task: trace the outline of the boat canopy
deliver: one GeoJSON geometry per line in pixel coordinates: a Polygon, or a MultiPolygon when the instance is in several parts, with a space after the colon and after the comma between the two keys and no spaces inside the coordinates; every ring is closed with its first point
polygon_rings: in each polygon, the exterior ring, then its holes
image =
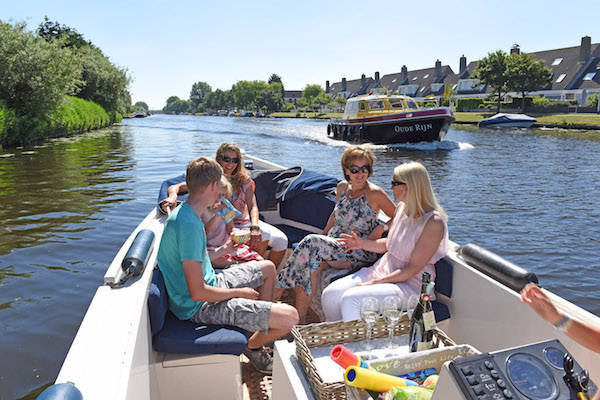
{"type": "Polygon", "coordinates": [[[355,97],[348,99],[345,107],[344,116],[345,119],[366,117],[383,114],[398,113],[418,110],[419,108],[416,102],[410,96],[396,95],[370,94],[355,97]]]}

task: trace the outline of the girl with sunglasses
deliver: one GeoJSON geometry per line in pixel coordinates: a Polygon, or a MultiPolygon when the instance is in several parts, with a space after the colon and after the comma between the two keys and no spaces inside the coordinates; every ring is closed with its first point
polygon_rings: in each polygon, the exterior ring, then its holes
{"type": "MultiPolygon", "coordinates": [[[[334,282],[323,291],[322,300],[326,321],[343,320],[347,321],[360,318],[360,304],[363,297],[371,296],[383,300],[386,296],[395,295],[407,300],[411,295],[419,295],[422,273],[426,271],[431,275],[431,282],[435,279],[435,263],[448,254],[448,232],[444,210],[440,206],[432,189],[427,171],[421,163],[409,162],[395,168],[391,184],[395,201],[399,202],[387,238],[373,240],[365,239],[354,233],[341,235],[339,242],[347,251],[365,250],[385,254],[371,267],[362,269],[334,282]]],[[[433,292],[432,300],[436,298],[433,292]]]]}
{"type": "MultiPolygon", "coordinates": [[[[278,275],[277,288],[296,288],[296,307],[302,324],[306,323],[306,316],[310,303],[314,300],[313,309],[322,317],[322,307],[320,303],[320,291],[335,277],[347,274],[349,270],[372,264],[378,257],[376,253],[361,249],[345,252],[335,239],[342,234],[352,232],[359,237],[378,239],[383,234],[385,225],[380,223],[377,217],[380,210],[392,217],[396,206],[383,189],[367,180],[372,175],[374,156],[371,151],[360,146],[350,146],[344,151],[341,161],[342,170],[346,180],[339,183],[337,187],[335,207],[321,235],[313,234],[307,235],[300,243],[288,259],[278,275]]],[[[283,290],[278,290],[279,296],[283,290]]]]}
{"type": "MultiPolygon", "coordinates": [[[[233,206],[243,214],[234,220],[234,226],[240,229],[249,228],[251,235],[249,246],[263,256],[266,252],[267,247],[272,246],[268,258],[278,267],[287,249],[288,240],[286,235],[277,228],[260,220],[255,194],[255,185],[249,173],[244,166],[241,151],[237,145],[230,143],[222,143],[216,152],[216,160],[222,168],[225,176],[232,185],[233,193],[230,201],[233,206]]],[[[177,194],[187,193],[187,184],[183,182],[168,188],[168,198],[162,201],[160,205],[167,206],[172,209],[177,206],[177,194]]]]}

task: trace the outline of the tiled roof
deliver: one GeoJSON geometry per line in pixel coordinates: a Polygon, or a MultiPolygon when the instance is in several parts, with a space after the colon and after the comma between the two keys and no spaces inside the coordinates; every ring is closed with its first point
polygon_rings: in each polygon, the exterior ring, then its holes
{"type": "MultiPolygon", "coordinates": [[[[551,85],[544,90],[600,89],[600,44],[591,44],[591,54],[587,62],[583,64],[579,62],[581,46],[571,47],[530,53],[539,60],[544,60],[546,66],[552,69],[553,76],[551,85]],[[563,78],[559,79],[563,74],[563,78]]],[[[406,94],[416,97],[424,97],[430,94],[443,95],[445,87],[464,87],[465,82],[461,86],[460,81],[466,79],[471,79],[479,60],[468,62],[464,75],[460,76],[447,65],[442,67],[442,79],[435,79],[435,67],[409,71],[407,71],[407,81],[403,82],[401,72],[384,75],[380,78],[381,86],[396,92],[401,85],[406,94]],[[443,86],[435,84],[443,82],[443,86]]],[[[366,78],[366,85],[361,85],[361,79],[347,80],[347,91],[353,95],[366,93],[375,86],[374,78],[366,78]]],[[[341,82],[335,82],[330,87],[330,94],[335,95],[341,91],[341,82]]],[[[479,90],[464,90],[457,94],[483,93],[479,90]]],[[[490,92],[492,88],[486,87],[484,92],[490,92]]]]}
{"type": "Polygon", "coordinates": [[[300,90],[285,90],[284,93],[284,98],[301,98],[302,96],[302,91],[300,90]]]}

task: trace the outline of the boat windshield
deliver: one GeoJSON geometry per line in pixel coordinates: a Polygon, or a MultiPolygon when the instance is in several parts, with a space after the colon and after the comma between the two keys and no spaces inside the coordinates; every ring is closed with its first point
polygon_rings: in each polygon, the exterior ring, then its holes
{"type": "Polygon", "coordinates": [[[406,103],[408,108],[411,109],[418,109],[418,107],[416,103],[412,100],[407,100],[406,103]]]}
{"type": "Polygon", "coordinates": [[[369,110],[384,110],[385,108],[385,106],[384,101],[380,100],[374,100],[368,102],[369,110]]]}
{"type": "Polygon", "coordinates": [[[403,99],[391,99],[389,100],[390,104],[390,108],[393,109],[402,109],[404,108],[404,104],[402,100],[403,99]]]}

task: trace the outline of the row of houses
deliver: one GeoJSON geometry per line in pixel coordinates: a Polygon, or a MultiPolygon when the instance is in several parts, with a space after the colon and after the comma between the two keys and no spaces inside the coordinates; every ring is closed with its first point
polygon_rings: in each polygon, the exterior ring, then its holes
{"type": "MultiPolygon", "coordinates": [[[[456,74],[449,65],[442,65],[441,60],[436,60],[434,67],[409,71],[405,64],[399,72],[381,76],[377,71],[373,77],[366,77],[364,73],[360,79],[347,80],[344,76],[341,81],[331,84],[326,80],[325,92],[332,97],[349,97],[369,93],[373,88],[384,87],[396,93],[407,95],[418,99],[434,96],[439,98],[443,97],[447,88],[452,88],[456,97],[487,97],[492,90],[486,85],[478,85],[478,80],[471,77],[479,61],[472,61],[468,63],[464,55],[459,58],[459,70],[456,74]]],[[[579,46],[530,53],[539,60],[543,60],[548,68],[552,70],[552,82],[547,86],[529,94],[542,96],[552,100],[576,100],[579,105],[585,105],[588,95],[600,92],[600,43],[592,44],[590,36],[583,36],[579,46]]],[[[292,92],[286,100],[295,103],[293,95],[301,96],[302,91],[285,91],[292,92]]],[[[519,46],[515,44],[510,50],[511,54],[520,52],[519,46]]]]}

